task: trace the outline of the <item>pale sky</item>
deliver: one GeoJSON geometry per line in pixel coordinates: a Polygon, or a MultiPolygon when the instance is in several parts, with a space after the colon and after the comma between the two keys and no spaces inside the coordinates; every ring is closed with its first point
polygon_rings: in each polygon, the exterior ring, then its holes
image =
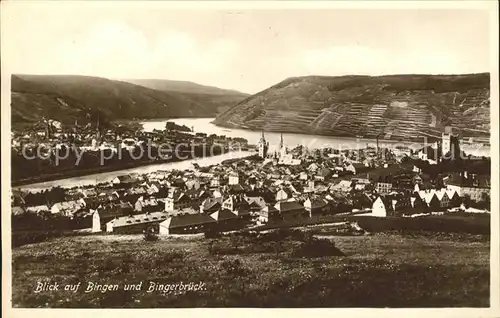
{"type": "Polygon", "coordinates": [[[99,76],[115,79],[138,78],[183,80],[250,93],[255,93],[291,76],[364,74],[371,75],[413,73],[450,74],[485,72],[489,71],[489,12],[479,10],[360,10],[338,9],[306,10],[251,10],[243,9],[221,10],[188,10],[122,5],[128,1],[97,7],[80,0],[80,4],[51,3],[35,5],[22,2],[11,7],[9,25],[14,35],[8,39],[9,50],[5,57],[12,73],[38,74],[67,74],[99,76]]]}

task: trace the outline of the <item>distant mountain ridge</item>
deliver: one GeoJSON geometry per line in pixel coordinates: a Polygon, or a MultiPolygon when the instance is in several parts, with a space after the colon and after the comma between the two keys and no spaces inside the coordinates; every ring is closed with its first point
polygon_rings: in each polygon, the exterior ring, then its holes
{"type": "Polygon", "coordinates": [[[142,86],[164,91],[173,91],[187,93],[199,94],[222,95],[250,96],[249,94],[243,93],[235,90],[225,89],[220,88],[216,87],[203,85],[188,81],[182,81],[159,79],[124,79],[123,81],[142,86]]]}
{"type": "MultiPolygon", "coordinates": [[[[73,75],[29,75],[20,74],[11,76],[11,106],[13,123],[38,121],[41,117],[45,117],[63,122],[72,122],[79,119],[84,121],[90,112],[94,118],[98,114],[102,120],[125,119],[145,119],[191,117],[215,117],[219,107],[224,106],[241,101],[246,95],[237,94],[226,95],[225,90],[220,89],[219,94],[192,94],[188,92],[189,87],[185,88],[185,92],[159,90],[122,81],[112,80],[105,78],[73,75]]],[[[192,88],[198,84],[192,83],[192,88]]]]}
{"type": "Polygon", "coordinates": [[[213,118],[217,114],[222,112],[251,95],[234,90],[223,89],[215,87],[203,85],[187,81],[180,81],[157,79],[127,79],[126,81],[138,85],[176,95],[182,94],[186,98],[195,103],[200,103],[213,108],[215,111],[213,118]]]}
{"type": "Polygon", "coordinates": [[[337,77],[319,76],[310,76],[289,78],[247,98],[224,112],[218,115],[214,123],[221,126],[280,132],[304,133],[337,136],[374,138],[378,136],[385,139],[405,140],[420,139],[424,136],[440,136],[443,126],[450,124],[464,136],[489,137],[490,127],[490,73],[459,75],[399,75],[377,76],[341,76],[337,77]]]}

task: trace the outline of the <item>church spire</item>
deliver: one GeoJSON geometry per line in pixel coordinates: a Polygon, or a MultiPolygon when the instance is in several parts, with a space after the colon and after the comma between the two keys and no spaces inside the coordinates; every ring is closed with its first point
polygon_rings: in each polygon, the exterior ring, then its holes
{"type": "Polygon", "coordinates": [[[268,144],[265,139],[264,135],[264,131],[262,129],[262,136],[259,142],[259,155],[261,158],[265,158],[267,157],[268,145],[268,144]]]}
{"type": "Polygon", "coordinates": [[[284,143],[283,142],[283,135],[281,132],[280,141],[280,149],[283,148],[284,143]]]}

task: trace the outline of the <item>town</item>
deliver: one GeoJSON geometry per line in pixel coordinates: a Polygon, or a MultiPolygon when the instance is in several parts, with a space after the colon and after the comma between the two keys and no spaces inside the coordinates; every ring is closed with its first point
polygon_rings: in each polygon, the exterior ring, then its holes
{"type": "Polygon", "coordinates": [[[12,231],[33,231],[45,229],[86,230],[95,233],[116,233],[125,234],[142,233],[147,230],[162,235],[180,235],[221,232],[258,228],[264,226],[268,228],[332,221],[332,217],[347,215],[364,215],[376,217],[423,217],[434,214],[452,213],[457,211],[478,212],[490,212],[490,158],[466,156],[460,148],[460,138],[453,134],[453,127],[445,127],[441,140],[415,151],[400,146],[393,149],[372,147],[357,150],[309,149],[301,146],[289,149],[283,137],[273,153],[263,131],[255,154],[245,158],[228,160],[216,165],[201,167],[196,164],[189,170],[156,171],[148,174],[133,173],[119,176],[110,182],[89,186],[69,188],[56,187],[40,192],[14,191],[12,197],[12,231]]]}
{"type": "Polygon", "coordinates": [[[196,157],[217,155],[234,150],[235,144],[239,150],[248,148],[248,141],[242,138],[234,138],[212,134],[208,135],[201,132],[193,132],[194,128],[178,125],[171,121],[167,122],[164,129],[150,132],[143,131],[140,123],[132,121],[111,123],[106,121],[101,121],[99,116],[94,115],[95,119],[91,117],[84,123],[75,122],[71,125],[64,125],[57,121],[43,118],[38,122],[20,128],[12,132],[11,152],[12,164],[12,184],[24,184],[50,180],[66,177],[116,170],[161,162],[169,162],[183,160],[196,157]]]}

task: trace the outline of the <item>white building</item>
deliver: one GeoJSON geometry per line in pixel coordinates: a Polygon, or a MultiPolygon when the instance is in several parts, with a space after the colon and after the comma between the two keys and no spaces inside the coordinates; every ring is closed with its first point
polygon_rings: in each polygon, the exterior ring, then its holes
{"type": "Polygon", "coordinates": [[[241,178],[239,173],[235,171],[229,174],[229,182],[228,180],[229,185],[233,185],[240,184],[240,182],[241,178]]]}
{"type": "Polygon", "coordinates": [[[386,206],[383,200],[382,201],[382,197],[379,196],[373,203],[372,206],[372,211],[371,215],[373,216],[380,217],[387,217],[387,211],[386,206]]]}

